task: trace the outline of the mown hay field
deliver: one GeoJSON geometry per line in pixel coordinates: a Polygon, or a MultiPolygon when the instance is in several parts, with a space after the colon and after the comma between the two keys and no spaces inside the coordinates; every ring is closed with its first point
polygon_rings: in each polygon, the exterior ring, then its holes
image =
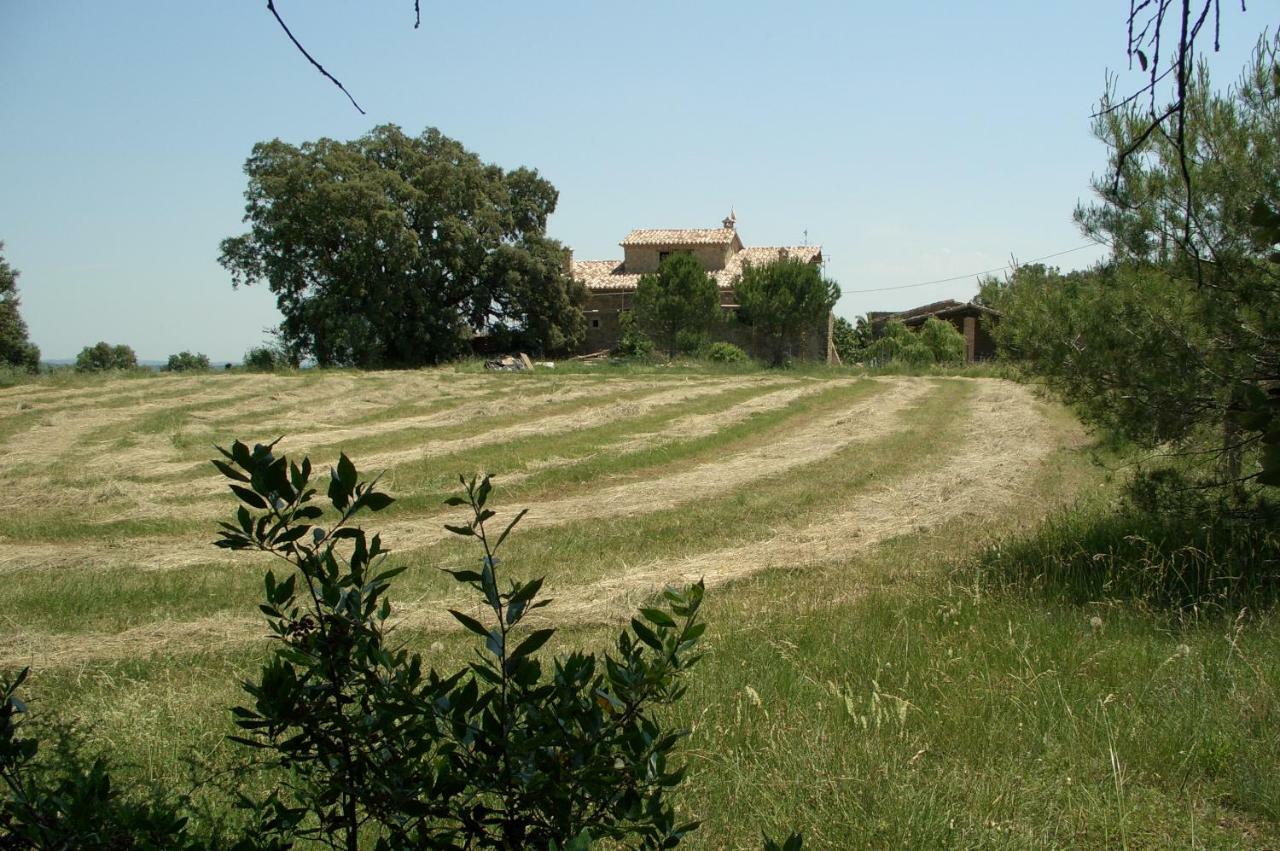
{"type": "Polygon", "coordinates": [[[208,461],[216,444],[273,440],[323,469],[344,451],[398,501],[368,521],[406,570],[392,591],[398,634],[443,670],[465,661],[472,646],[443,610],[475,606],[439,569],[472,563],[477,553],[442,528],[460,516],[444,505],[461,474],[492,473],[499,512],[530,511],[505,548],[505,569],[525,577],[546,576],[547,619],[564,628],[545,652],[604,647],[634,607],[668,584],[707,580],[706,654],[672,720],[692,730],[684,750],[691,772],[678,806],[706,823],[689,844],[696,848],[759,848],[761,831],[804,830],[807,847],[1277,847],[1280,799],[1276,768],[1280,644],[1272,617],[1178,628],[1124,605],[1069,606],[1033,596],[996,596],[964,566],[999,541],[1034,532],[1048,516],[1079,500],[1105,501],[1113,490],[1078,422],[1022,385],[988,378],[606,368],[489,375],[466,368],[387,373],[215,374],[43,382],[0,390],[0,578],[0,668],[32,667],[26,695],[35,711],[75,720],[135,779],[180,789],[237,758],[228,712],[268,646],[258,604],[265,560],[213,548],[217,521],[231,517],[237,503],[208,461]]]}
{"type": "Polygon", "coordinates": [[[780,374],[709,375],[473,374],[446,370],[411,373],[169,376],[68,388],[19,386],[0,393],[7,512],[0,519],[5,610],[22,614],[0,623],[0,662],[41,668],[250,643],[262,637],[254,605],[262,561],[212,548],[217,520],[229,519],[237,503],[208,461],[215,445],[282,438],[280,448],[324,468],[344,451],[399,499],[377,521],[396,558],[423,566],[400,581],[400,614],[406,625],[447,630],[445,604],[461,604],[435,567],[469,557],[442,527],[453,516],[441,503],[458,489],[458,474],[491,473],[503,505],[531,508],[508,556],[526,571],[547,575],[559,622],[608,622],[665,584],[704,578],[712,586],[765,569],[833,561],[896,535],[962,517],[997,513],[1034,482],[1041,461],[1076,435],[1051,426],[1043,408],[1023,387],[995,380],[826,377],[780,374]]]}

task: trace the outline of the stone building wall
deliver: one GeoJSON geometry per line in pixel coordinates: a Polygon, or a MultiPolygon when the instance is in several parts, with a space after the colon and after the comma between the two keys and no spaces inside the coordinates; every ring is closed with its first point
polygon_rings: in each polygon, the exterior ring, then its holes
{"type": "Polygon", "coordinates": [[[677,251],[692,254],[708,272],[724,269],[732,253],[731,246],[709,244],[677,248],[645,245],[624,246],[624,264],[628,274],[649,274],[657,271],[662,253],[673,253],[677,251]]]}

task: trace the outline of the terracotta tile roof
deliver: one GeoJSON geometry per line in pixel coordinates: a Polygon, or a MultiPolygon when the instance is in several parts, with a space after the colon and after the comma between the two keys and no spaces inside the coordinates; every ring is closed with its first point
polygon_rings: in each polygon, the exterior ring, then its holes
{"type": "Polygon", "coordinates": [[[868,319],[875,324],[882,324],[894,318],[909,326],[921,325],[930,317],[946,318],[968,314],[982,314],[999,316],[998,312],[970,301],[962,302],[952,299],[949,299],[898,312],[868,312],[868,319]]]}
{"type": "MultiPolygon", "coordinates": [[[[710,273],[721,290],[731,289],[733,283],[741,273],[745,264],[761,265],[783,257],[796,257],[808,262],[820,261],[821,257],[821,246],[804,246],[800,247],[760,247],[744,249],[732,255],[725,269],[710,273]]],[[[596,292],[621,291],[633,291],[638,284],[641,275],[626,273],[623,262],[615,260],[591,260],[573,262],[573,276],[584,283],[588,290],[596,292]]]]}
{"type": "Polygon", "coordinates": [[[623,246],[641,246],[728,245],[735,239],[736,231],[730,228],[715,228],[711,229],[635,229],[619,244],[623,246]]]}
{"type": "Polygon", "coordinates": [[[769,263],[784,257],[798,258],[806,262],[813,262],[821,259],[821,246],[759,247],[745,248],[732,257],[729,264],[730,267],[737,266],[739,270],[745,264],[761,265],[769,263]]]}
{"type": "Polygon", "coordinates": [[[621,260],[589,260],[587,261],[575,261],[572,268],[573,278],[582,281],[590,291],[623,291],[635,289],[641,276],[637,274],[626,274],[621,260]]]}

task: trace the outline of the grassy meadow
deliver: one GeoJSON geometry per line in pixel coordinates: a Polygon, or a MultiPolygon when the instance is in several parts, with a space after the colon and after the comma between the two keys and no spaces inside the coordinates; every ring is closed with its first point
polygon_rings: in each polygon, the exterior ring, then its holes
{"type": "MultiPolygon", "coordinates": [[[[409,566],[392,591],[401,635],[437,667],[454,668],[471,650],[443,609],[471,605],[436,568],[461,566],[476,555],[441,528],[460,515],[442,505],[462,474],[493,473],[498,511],[531,510],[506,549],[507,570],[547,578],[547,618],[563,628],[548,649],[604,646],[633,609],[666,585],[706,578],[707,652],[674,716],[693,732],[682,749],[691,770],[679,807],[705,823],[690,848],[759,848],[761,834],[802,830],[810,848],[984,847],[1280,848],[1280,631],[1268,601],[1196,596],[1192,605],[1132,591],[1107,547],[1158,573],[1163,550],[1131,546],[1146,529],[1116,512],[1124,460],[1104,453],[1067,412],[1022,386],[990,377],[607,366],[492,375],[468,367],[393,373],[210,374],[44,381],[0,389],[0,484],[7,498],[0,525],[0,668],[33,668],[25,694],[34,711],[75,721],[135,779],[176,788],[233,760],[228,709],[240,701],[239,683],[264,657],[260,558],[214,549],[215,523],[232,515],[236,503],[208,462],[215,444],[272,440],[323,468],[345,452],[399,500],[374,520],[396,561],[409,566]]],[[[202,789],[195,799],[218,818],[219,795],[202,789]]]]}

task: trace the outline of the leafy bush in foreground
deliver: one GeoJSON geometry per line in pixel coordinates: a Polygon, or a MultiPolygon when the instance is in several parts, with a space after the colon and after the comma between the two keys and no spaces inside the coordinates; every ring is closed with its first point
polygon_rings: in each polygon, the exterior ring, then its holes
{"type": "MultiPolygon", "coordinates": [[[[382,540],[353,524],[359,512],[384,510],[394,500],[364,480],[344,454],[326,480],[327,510],[318,505],[309,458],[293,464],[270,445],[235,444],[214,462],[241,502],[233,523],[221,523],[220,548],[268,552],[288,569],[265,572],[263,612],[276,643],[257,677],[244,684],[249,704],[233,709],[239,742],[254,755],[240,773],[265,772],[272,793],[255,799],[237,792],[239,805],[251,813],[252,828],[235,841],[207,840],[208,847],[247,851],[283,851],[303,839],[340,849],[587,848],[596,840],[637,843],[646,849],[675,847],[697,822],[678,823],[668,795],[685,773],[667,762],[685,731],[664,729],[655,712],[683,696],[682,674],[696,662],[702,585],[665,593],[662,607],[643,608],[604,657],[576,652],[544,663],[537,654],[556,630],[527,627],[525,618],[548,603],[538,597],[543,582],[503,578],[497,553],[524,513],[517,514],[495,538],[486,526],[497,515],[486,505],[493,488],[488,477],[464,482],[465,494],[447,502],[470,510],[470,521],[447,529],[475,541],[481,552],[476,568],[447,571],[479,598],[471,613],[451,609],[454,619],[483,640],[475,662],[447,675],[425,667],[420,656],[390,641],[388,590],[402,567],[388,568],[382,540]]],[[[54,761],[38,764],[39,740],[19,731],[27,708],[16,692],[28,673],[0,682],[0,848],[197,848],[207,843],[192,837],[178,801],[114,789],[105,759],[86,760],[61,736],[54,761]]]]}
{"type": "Polygon", "coordinates": [[[551,628],[526,629],[523,618],[547,603],[537,598],[543,581],[502,580],[497,552],[524,512],[519,513],[494,539],[485,525],[496,516],[487,506],[491,480],[465,482],[466,496],[448,500],[471,511],[471,522],[447,529],[475,540],[482,552],[478,569],[448,571],[459,582],[478,593],[482,618],[451,609],[453,617],[483,640],[483,650],[469,666],[446,676],[424,668],[420,656],[387,642],[388,588],[402,568],[386,568],[383,543],[350,523],[358,511],[381,511],[393,500],[360,477],[345,454],[329,478],[326,492],[334,513],[323,527],[307,458],[299,466],[273,454],[272,445],[249,448],[237,442],[217,464],[242,502],[235,523],[223,524],[221,547],[271,552],[291,566],[287,576],[266,573],[264,611],[278,644],[256,682],[245,684],[253,705],[234,710],[246,744],[260,751],[262,766],[288,770],[277,802],[292,816],[280,829],[353,850],[362,831],[376,831],[385,847],[545,847],[575,840],[640,838],[647,847],[672,847],[697,823],[679,824],[665,794],[682,780],[683,769],[669,769],[666,760],[684,732],[663,730],[653,711],[685,693],[679,676],[699,658],[692,651],[705,626],[696,621],[703,588],[666,592],[666,608],[645,608],[616,642],[616,655],[569,654],[545,668],[535,654],[555,633],[551,628]]]}
{"type": "Polygon", "coordinates": [[[135,789],[126,794],[113,786],[104,758],[86,756],[83,743],[66,728],[54,729],[58,741],[52,753],[42,752],[38,738],[20,733],[29,723],[26,705],[16,693],[29,672],[25,669],[12,679],[0,680],[0,779],[4,794],[0,801],[0,848],[73,849],[101,848],[120,849],[196,849],[186,834],[186,819],[177,814],[177,806],[157,795],[139,795],[135,789]]]}

